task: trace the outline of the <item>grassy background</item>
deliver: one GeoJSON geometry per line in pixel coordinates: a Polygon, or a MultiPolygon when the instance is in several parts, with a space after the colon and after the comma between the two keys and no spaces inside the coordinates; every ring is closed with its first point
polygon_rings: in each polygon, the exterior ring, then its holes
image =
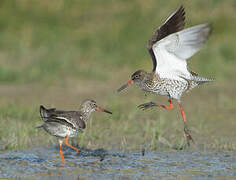
{"type": "MultiPolygon", "coordinates": [[[[146,48],[147,42],[157,27],[181,4],[173,1],[147,0],[102,0],[98,1],[90,0],[52,0],[48,1],[30,0],[0,0],[0,92],[1,96],[0,107],[0,146],[2,150],[15,150],[29,148],[36,146],[50,146],[57,143],[56,138],[50,136],[43,131],[34,128],[42,123],[39,114],[39,105],[43,104],[47,107],[56,107],[60,109],[77,109],[81,101],[87,98],[95,99],[101,106],[112,111],[112,116],[97,112],[92,115],[87,130],[80,136],[73,139],[73,143],[88,148],[102,148],[120,150],[140,150],[144,145],[154,149],[178,147],[184,142],[183,127],[182,119],[178,108],[170,112],[160,109],[149,110],[144,112],[135,107],[140,104],[151,100],[165,105],[168,98],[159,96],[150,95],[146,96],[139,88],[131,87],[120,94],[116,93],[116,89],[129,80],[131,74],[138,69],[151,70],[152,63],[146,48]]],[[[187,116],[189,127],[196,142],[196,147],[236,150],[236,95],[235,72],[236,62],[236,38],[235,34],[236,24],[236,2],[232,0],[225,1],[213,0],[200,0],[196,1],[181,1],[186,9],[186,27],[202,23],[209,22],[214,26],[212,35],[204,48],[189,61],[190,67],[204,77],[210,77],[216,79],[214,83],[198,88],[187,94],[182,98],[187,116]]]]}

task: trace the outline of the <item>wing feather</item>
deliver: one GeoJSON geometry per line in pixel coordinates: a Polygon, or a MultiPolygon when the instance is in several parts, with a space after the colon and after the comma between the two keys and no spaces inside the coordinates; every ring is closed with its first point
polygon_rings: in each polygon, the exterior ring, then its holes
{"type": "Polygon", "coordinates": [[[210,34],[211,30],[211,26],[208,24],[201,24],[203,25],[198,25],[184,30],[169,36],[175,36],[176,38],[175,43],[174,41],[166,47],[169,52],[174,54],[181,59],[187,60],[197,52],[198,52],[203,45],[204,45],[208,38],[210,34]]]}
{"type": "Polygon", "coordinates": [[[155,55],[152,47],[153,47],[154,44],[160,40],[171,34],[179,31],[183,29],[185,24],[184,22],[185,18],[185,12],[183,6],[180,7],[180,8],[170,15],[161,27],[157,29],[151,39],[148,43],[147,48],[152,58],[153,64],[153,72],[155,71],[156,67],[157,64],[155,55]]]}
{"type": "Polygon", "coordinates": [[[72,127],[77,129],[80,128],[84,129],[86,126],[85,122],[81,119],[80,120],[81,116],[80,112],[74,111],[66,111],[56,110],[56,108],[47,109],[41,105],[40,108],[40,114],[42,119],[46,122],[52,122],[54,121],[59,123],[66,124],[72,127]]]}
{"type": "Polygon", "coordinates": [[[186,60],[192,56],[197,52],[198,52],[203,45],[207,40],[211,31],[211,26],[208,24],[204,24],[196,26],[174,33],[155,43],[152,48],[154,52],[156,60],[158,59],[156,68],[155,72],[162,78],[169,78],[178,80],[182,77],[187,79],[191,79],[192,75],[188,70],[186,60]]]}

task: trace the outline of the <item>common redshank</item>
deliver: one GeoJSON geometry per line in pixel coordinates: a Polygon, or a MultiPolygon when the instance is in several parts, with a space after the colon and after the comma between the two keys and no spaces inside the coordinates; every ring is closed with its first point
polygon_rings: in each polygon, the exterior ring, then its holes
{"type": "Polygon", "coordinates": [[[130,81],[118,89],[119,92],[132,84],[136,84],[143,90],[147,92],[164,96],[168,96],[170,105],[169,106],[161,105],[151,102],[139,105],[138,107],[144,110],[155,106],[171,110],[174,108],[172,101],[174,98],[178,101],[183,119],[184,125],[184,132],[187,140],[187,144],[190,145],[190,140],[193,140],[187,127],[186,115],[181,101],[181,97],[183,93],[201,84],[212,81],[211,79],[197,76],[198,74],[188,69],[186,60],[198,52],[203,45],[207,40],[211,31],[211,26],[208,24],[203,24],[184,29],[185,12],[183,6],[182,6],[168,17],[162,26],[157,29],[148,44],[147,48],[152,58],[153,66],[152,72],[147,72],[143,70],[139,70],[132,74],[130,81]]]}
{"type": "Polygon", "coordinates": [[[65,145],[71,148],[77,152],[78,154],[80,153],[79,149],[68,144],[69,138],[72,137],[76,136],[78,133],[82,133],[84,128],[86,128],[86,124],[90,116],[93,111],[102,111],[111,114],[113,113],[100,107],[97,104],[94,100],[85,100],[80,106],[80,107],[78,111],[70,111],[56,110],[56,108],[47,109],[43,106],[41,104],[40,109],[40,113],[41,117],[44,122],[44,124],[36,128],[42,128],[47,132],[52,135],[57,137],[59,139],[60,149],[60,153],[62,161],[65,165],[65,162],[62,149],[63,139],[66,138],[65,143],[65,145]]]}

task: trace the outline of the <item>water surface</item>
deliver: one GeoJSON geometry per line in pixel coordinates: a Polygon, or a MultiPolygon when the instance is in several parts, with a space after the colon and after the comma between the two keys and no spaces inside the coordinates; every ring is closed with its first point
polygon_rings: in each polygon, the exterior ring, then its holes
{"type": "Polygon", "coordinates": [[[66,165],[62,164],[59,154],[56,148],[49,149],[39,148],[32,151],[6,152],[0,152],[0,178],[28,178],[47,179],[126,179],[171,179],[175,178],[184,179],[236,179],[236,162],[235,153],[231,152],[184,152],[180,151],[172,152],[147,152],[143,157],[141,153],[120,153],[108,152],[104,150],[83,150],[79,156],[74,152],[67,149],[64,153],[66,165]]]}

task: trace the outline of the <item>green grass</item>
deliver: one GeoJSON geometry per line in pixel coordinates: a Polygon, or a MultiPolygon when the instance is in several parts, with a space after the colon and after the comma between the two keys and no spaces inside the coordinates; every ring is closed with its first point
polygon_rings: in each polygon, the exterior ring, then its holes
{"type": "MultiPolygon", "coordinates": [[[[170,112],[160,109],[141,111],[136,108],[139,104],[150,101],[166,104],[168,100],[164,97],[150,95],[146,96],[137,88],[131,87],[119,94],[115,90],[129,80],[131,73],[138,69],[151,70],[152,63],[146,48],[147,42],[155,30],[180,4],[173,1],[164,1],[152,0],[142,1],[138,0],[130,1],[119,0],[115,1],[105,0],[100,1],[88,0],[63,0],[39,1],[17,0],[13,1],[3,0],[0,4],[0,90],[1,95],[0,110],[0,148],[4,150],[14,150],[30,148],[37,146],[49,146],[57,144],[56,138],[50,136],[42,130],[34,129],[43,122],[39,117],[39,105],[43,104],[49,107],[57,107],[61,109],[76,109],[84,98],[93,98],[100,104],[113,112],[112,116],[101,113],[94,113],[89,122],[88,127],[83,134],[72,140],[73,144],[78,144],[82,147],[114,149],[123,151],[140,150],[144,146],[153,150],[166,149],[179,149],[184,145],[183,122],[176,103],[176,109],[170,112]]],[[[182,1],[186,9],[186,27],[207,22],[213,24],[213,31],[209,40],[202,50],[189,60],[190,68],[197,72],[202,76],[214,78],[216,82],[197,88],[183,97],[183,101],[189,125],[196,142],[196,147],[230,150],[236,150],[235,140],[236,92],[235,78],[236,54],[235,22],[236,18],[235,14],[236,6],[235,1],[200,0],[192,2],[182,1]]]]}

